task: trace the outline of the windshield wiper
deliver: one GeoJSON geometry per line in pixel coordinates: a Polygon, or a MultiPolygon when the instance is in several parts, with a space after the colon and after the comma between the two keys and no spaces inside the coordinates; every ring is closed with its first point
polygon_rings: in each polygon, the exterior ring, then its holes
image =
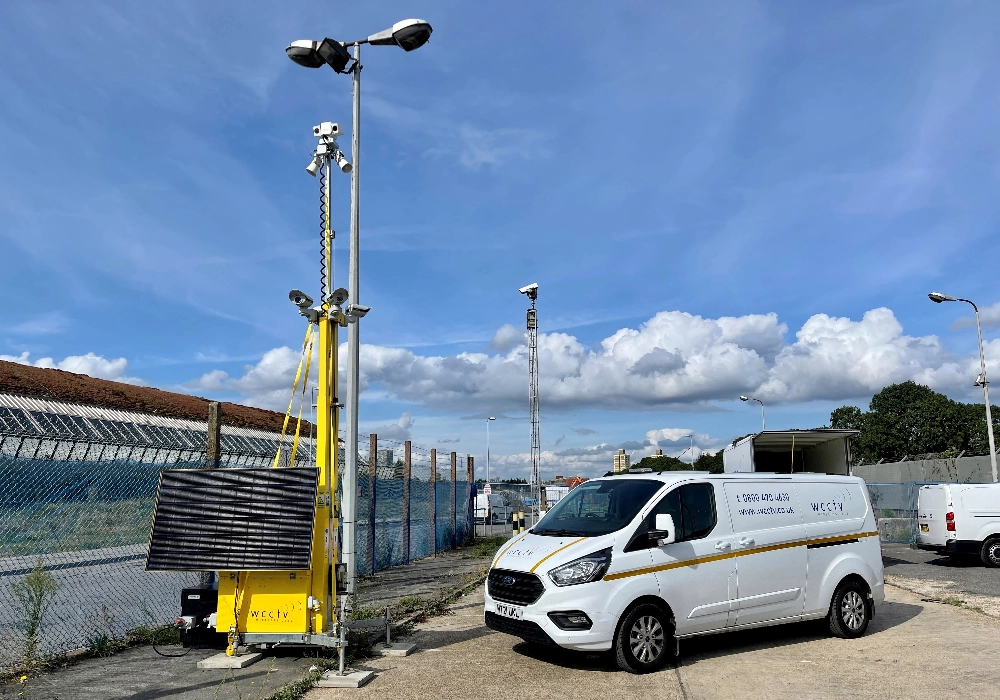
{"type": "Polygon", "coordinates": [[[587,536],[583,533],[576,531],[561,529],[543,529],[541,530],[532,530],[532,533],[543,536],[569,536],[576,537],[587,536]]]}

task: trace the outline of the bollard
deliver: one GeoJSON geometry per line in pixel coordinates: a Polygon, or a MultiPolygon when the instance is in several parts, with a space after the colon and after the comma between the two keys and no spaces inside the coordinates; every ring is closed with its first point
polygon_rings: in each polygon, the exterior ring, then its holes
{"type": "Polygon", "coordinates": [[[523,511],[519,511],[517,515],[518,519],[518,532],[523,533],[525,529],[525,519],[523,511]]]}
{"type": "Polygon", "coordinates": [[[516,512],[512,512],[511,519],[512,517],[512,536],[516,536],[518,533],[518,520],[516,512]]]}

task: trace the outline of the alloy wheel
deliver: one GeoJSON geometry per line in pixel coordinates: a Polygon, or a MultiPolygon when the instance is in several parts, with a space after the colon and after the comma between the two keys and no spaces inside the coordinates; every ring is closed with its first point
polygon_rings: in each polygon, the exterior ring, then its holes
{"type": "Polygon", "coordinates": [[[630,646],[632,653],[639,662],[646,663],[651,663],[658,659],[663,652],[665,645],[665,635],[663,627],[655,617],[647,615],[637,619],[630,630],[630,646]]]}

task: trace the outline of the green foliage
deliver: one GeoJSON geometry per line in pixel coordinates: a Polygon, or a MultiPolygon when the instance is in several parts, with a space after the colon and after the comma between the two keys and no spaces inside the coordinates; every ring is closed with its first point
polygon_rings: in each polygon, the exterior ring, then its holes
{"type": "Polygon", "coordinates": [[[15,596],[23,608],[26,620],[24,659],[28,666],[36,660],[38,636],[47,607],[48,602],[58,589],[60,585],[51,574],[44,569],[41,557],[39,557],[35,568],[20,581],[16,581],[11,584],[11,588],[15,596]]]}
{"type": "Polygon", "coordinates": [[[476,539],[472,555],[477,558],[487,558],[492,559],[501,546],[509,539],[498,535],[498,537],[480,538],[476,539]]]}
{"type": "Polygon", "coordinates": [[[695,470],[702,471],[707,471],[711,473],[723,473],[723,450],[719,450],[713,456],[703,452],[694,463],[695,470]]]}
{"type": "MultiPolygon", "coordinates": [[[[908,381],[888,386],[872,397],[867,413],[854,406],[845,406],[835,409],[831,414],[831,427],[861,431],[852,448],[855,463],[874,463],[880,460],[897,461],[908,455],[935,453],[982,455],[989,454],[984,404],[967,404],[955,401],[922,385],[908,381]]],[[[994,407],[994,431],[1000,430],[1000,412],[994,407]]]]}
{"type": "Polygon", "coordinates": [[[691,470],[692,466],[688,463],[681,460],[675,457],[663,455],[664,456],[651,456],[645,457],[635,464],[631,465],[630,471],[641,468],[647,468],[651,469],[655,472],[685,470],[691,470]]]}

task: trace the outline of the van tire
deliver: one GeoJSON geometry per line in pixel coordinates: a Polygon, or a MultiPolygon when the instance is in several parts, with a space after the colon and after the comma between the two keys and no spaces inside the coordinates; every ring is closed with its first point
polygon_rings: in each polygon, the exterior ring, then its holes
{"type": "Polygon", "coordinates": [[[827,619],[830,631],[834,636],[846,639],[858,638],[864,634],[871,619],[872,615],[871,605],[868,599],[868,591],[866,587],[857,581],[848,579],[840,583],[832,598],[830,609],[827,619]]]}
{"type": "Polygon", "coordinates": [[[674,629],[670,616],[661,607],[648,603],[644,603],[637,606],[627,613],[620,624],[615,638],[614,647],[617,663],[623,670],[636,674],[649,673],[658,670],[669,660],[673,658],[675,646],[674,629]]]}
{"type": "Polygon", "coordinates": [[[981,559],[985,566],[992,568],[996,568],[1000,567],[1000,537],[991,537],[984,542],[981,551],[981,559]]]}

